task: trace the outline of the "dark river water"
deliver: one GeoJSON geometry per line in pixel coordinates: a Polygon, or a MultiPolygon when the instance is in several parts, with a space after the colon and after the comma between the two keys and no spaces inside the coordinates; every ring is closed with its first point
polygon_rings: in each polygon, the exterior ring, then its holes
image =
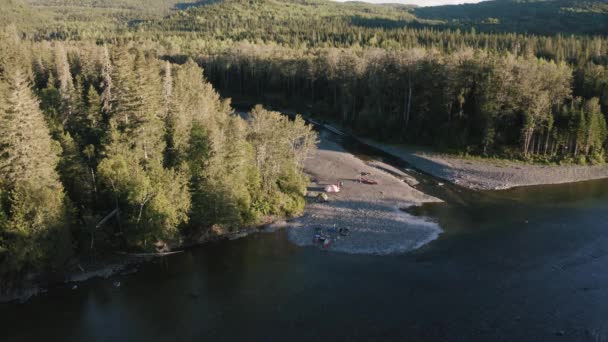
{"type": "MultiPolygon", "coordinates": [[[[439,186],[431,177],[417,175],[423,182],[420,189],[445,200],[444,204],[427,205],[416,210],[416,214],[427,216],[438,222],[444,231],[438,239],[412,253],[390,256],[350,255],[293,246],[283,231],[256,234],[239,240],[211,243],[193,250],[142,265],[136,274],[88,281],[71,291],[70,285],[60,286],[23,304],[0,305],[0,341],[430,341],[608,341],[608,181],[596,181],[565,185],[534,187],[495,192],[471,192],[451,185],[439,186]],[[123,285],[117,289],[111,285],[117,279],[123,285]]],[[[347,144],[364,158],[375,152],[347,144]]]]}

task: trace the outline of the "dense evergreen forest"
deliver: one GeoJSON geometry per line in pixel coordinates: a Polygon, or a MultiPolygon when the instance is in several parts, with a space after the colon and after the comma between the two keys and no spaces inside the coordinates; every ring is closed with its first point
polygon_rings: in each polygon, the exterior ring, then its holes
{"type": "Polygon", "coordinates": [[[249,97],[284,107],[301,106],[322,117],[352,128],[362,134],[393,141],[430,145],[454,151],[497,155],[554,162],[604,163],[604,149],[607,135],[604,113],[608,113],[607,62],[608,43],[603,36],[540,36],[511,33],[497,34],[478,32],[473,28],[466,31],[441,28],[441,24],[423,21],[411,15],[411,7],[386,5],[334,4],[322,1],[290,1],[263,0],[254,2],[225,1],[178,12],[162,20],[152,20],[135,26],[150,33],[150,38],[179,46],[179,53],[169,53],[168,58],[177,61],[191,55],[207,70],[207,76],[221,92],[238,98],[249,97]],[[160,37],[151,32],[172,32],[173,38],[160,37]],[[316,10],[323,15],[311,16],[316,10]]]}
{"type": "Polygon", "coordinates": [[[161,241],[177,244],[184,237],[203,234],[210,229],[225,231],[258,224],[268,217],[295,215],[303,209],[307,180],[301,171],[303,160],[316,145],[316,133],[299,118],[292,120],[260,107],[253,108],[246,121],[234,113],[228,100],[222,100],[203,76],[203,70],[191,59],[179,65],[164,61],[132,44],[106,46],[93,43],[31,42],[21,40],[13,29],[3,30],[0,40],[0,247],[1,276],[18,278],[22,272],[63,266],[73,253],[89,255],[104,251],[155,250],[161,241]]]}
{"type": "Polygon", "coordinates": [[[608,43],[604,19],[587,26],[588,15],[601,19],[606,14],[605,1],[519,1],[511,7],[499,0],[475,7],[421,9],[398,5],[375,5],[309,0],[142,1],[134,0],[8,0],[0,3],[0,95],[0,274],[17,279],[28,271],[62,268],[73,255],[90,255],[117,250],[152,250],[159,241],[175,241],[214,229],[232,229],[255,224],[272,215],[294,215],[303,209],[306,180],[301,171],[302,161],[314,146],[317,137],[301,119],[293,121],[257,106],[245,121],[233,113],[230,102],[219,95],[280,108],[297,109],[385,141],[431,146],[441,150],[546,162],[591,164],[606,162],[608,98],[608,43]],[[524,24],[507,19],[538,6],[568,17],[566,22],[556,17],[553,27],[533,17],[524,24]],[[474,8],[476,14],[458,14],[474,8]]]}
{"type": "Polygon", "coordinates": [[[441,6],[416,9],[415,13],[417,17],[444,21],[447,26],[458,27],[475,27],[480,30],[491,32],[520,32],[540,34],[572,33],[581,34],[605,34],[608,30],[608,1],[604,0],[587,1],[583,0],[497,0],[459,6],[441,6]]]}

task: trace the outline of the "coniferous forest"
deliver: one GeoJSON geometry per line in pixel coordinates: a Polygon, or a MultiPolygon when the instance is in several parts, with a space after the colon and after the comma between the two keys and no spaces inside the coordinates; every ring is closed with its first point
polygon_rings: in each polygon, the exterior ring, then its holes
{"type": "Polygon", "coordinates": [[[417,9],[409,6],[337,3],[321,0],[232,0],[201,2],[114,0],[92,1],[58,0],[8,0],[0,4],[0,153],[0,276],[18,279],[31,270],[42,271],[62,268],[75,256],[127,250],[152,251],[159,241],[176,241],[217,228],[232,229],[258,224],[270,216],[289,216],[303,211],[307,180],[302,171],[303,160],[315,146],[316,134],[300,119],[291,120],[257,105],[244,120],[235,113],[228,98],[306,112],[379,140],[428,146],[445,151],[549,163],[601,164],[606,162],[608,98],[608,12],[605,1],[586,1],[582,8],[570,1],[517,1],[518,6],[540,6],[559,23],[549,34],[541,21],[517,22],[501,0],[485,3],[464,14],[446,9],[417,9]]]}
{"type": "Polygon", "coordinates": [[[270,216],[289,216],[302,212],[307,181],[301,170],[303,160],[316,145],[316,133],[299,118],[292,120],[258,106],[251,111],[247,120],[235,115],[229,100],[222,99],[204,77],[202,68],[190,59],[179,65],[161,59],[156,55],[133,44],[116,45],[79,42],[35,42],[23,40],[13,27],[3,31],[0,62],[0,181],[0,249],[1,273],[4,279],[18,278],[26,271],[60,268],[74,255],[103,253],[109,251],[140,251],[155,250],[159,242],[179,243],[184,237],[201,235],[210,229],[233,230],[260,223],[270,216]]]}

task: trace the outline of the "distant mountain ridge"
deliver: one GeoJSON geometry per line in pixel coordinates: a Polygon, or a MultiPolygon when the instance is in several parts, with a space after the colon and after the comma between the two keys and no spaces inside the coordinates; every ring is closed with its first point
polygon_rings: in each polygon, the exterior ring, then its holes
{"type": "Polygon", "coordinates": [[[456,27],[475,27],[483,31],[518,32],[540,34],[571,33],[586,34],[608,34],[608,0],[492,0],[478,3],[453,6],[445,6],[418,8],[413,11],[419,19],[431,19],[445,21],[448,25],[456,27]]]}
{"type": "Polygon", "coordinates": [[[218,31],[222,32],[219,38],[237,40],[247,39],[254,40],[261,38],[265,40],[278,36],[285,37],[293,37],[314,34],[326,36],[335,35],[355,34],[359,27],[386,28],[400,28],[418,21],[412,13],[412,7],[398,4],[386,4],[378,5],[359,2],[347,2],[343,3],[324,0],[225,0],[199,6],[193,6],[156,22],[144,23],[149,27],[167,30],[202,32],[213,34],[218,31]]]}
{"type": "Polygon", "coordinates": [[[230,21],[236,18],[247,18],[248,22],[241,29],[254,30],[279,26],[300,25],[304,22],[312,24],[321,20],[341,21],[337,26],[344,27],[358,26],[389,29],[400,28],[407,26],[460,29],[468,31],[473,28],[485,32],[514,32],[546,35],[561,34],[608,34],[608,0],[494,0],[471,4],[430,7],[419,7],[394,4],[372,4],[360,2],[336,2],[325,0],[219,0],[203,6],[193,6],[178,14],[168,18],[169,22],[163,23],[177,29],[197,31],[218,18],[230,21]]]}
{"type": "MultiPolygon", "coordinates": [[[[96,20],[113,17],[115,21],[108,23],[135,23],[150,28],[154,27],[170,30],[204,32],[212,26],[224,28],[225,38],[236,39],[245,39],[268,36],[267,32],[281,31],[285,34],[300,35],[310,31],[311,26],[322,25],[333,29],[332,35],[341,34],[355,34],[360,27],[376,29],[397,29],[407,27],[421,27],[457,29],[469,31],[473,28],[481,32],[511,32],[547,35],[564,34],[608,35],[608,0],[493,0],[472,4],[425,7],[397,4],[374,4],[359,2],[336,2],[328,0],[107,0],[23,0],[40,11],[44,8],[54,11],[57,21],[67,17],[64,12],[70,10],[81,18],[92,17],[96,20]]],[[[23,14],[27,10],[15,0],[3,0],[4,6],[12,9],[1,14],[9,19],[16,16],[7,13],[23,14]]]]}

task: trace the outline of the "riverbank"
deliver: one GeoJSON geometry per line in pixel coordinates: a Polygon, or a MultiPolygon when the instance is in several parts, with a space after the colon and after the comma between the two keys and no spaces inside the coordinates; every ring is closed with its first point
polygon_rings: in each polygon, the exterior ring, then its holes
{"type": "MultiPolygon", "coordinates": [[[[241,238],[255,232],[270,231],[287,228],[289,239],[296,244],[302,246],[312,245],[312,237],[316,228],[348,228],[351,234],[334,243],[329,249],[349,253],[382,254],[402,253],[416,249],[433,240],[442,232],[436,223],[405,213],[402,209],[430,202],[439,202],[439,199],[427,195],[413,188],[417,182],[415,178],[391,166],[378,161],[364,162],[346,151],[340,145],[323,138],[316,154],[306,161],[305,170],[312,180],[307,197],[308,203],[303,216],[285,221],[277,218],[269,219],[262,225],[234,232],[211,229],[204,234],[188,237],[178,243],[168,244],[169,250],[173,251],[196,247],[213,240],[241,238]],[[324,186],[335,182],[341,179],[345,184],[343,191],[337,194],[331,194],[329,203],[321,203],[316,200],[316,196],[323,191],[324,186]],[[361,184],[357,178],[362,172],[371,173],[371,177],[380,183],[376,185],[361,184]]],[[[136,272],[138,265],[151,259],[154,255],[138,256],[123,253],[100,258],[94,262],[80,260],[73,262],[73,266],[62,273],[49,276],[41,274],[13,293],[0,296],[0,303],[10,301],[24,301],[50,288],[84,281],[94,278],[109,279],[117,275],[136,272]]]]}
{"type": "Polygon", "coordinates": [[[305,172],[310,175],[312,181],[309,187],[307,206],[303,215],[287,223],[289,240],[300,246],[320,245],[312,241],[317,229],[325,232],[347,228],[349,232],[348,236],[335,236],[328,250],[348,253],[381,255],[407,252],[416,249],[437,238],[442,229],[434,222],[407,214],[401,209],[430,202],[440,202],[440,200],[419,191],[407,184],[406,180],[399,178],[383,169],[390,169],[389,165],[382,165],[377,162],[371,166],[347,152],[337,144],[323,138],[314,156],[305,162],[305,172]],[[317,197],[325,187],[338,181],[344,181],[343,189],[338,193],[330,193],[328,202],[317,201],[317,197]],[[362,173],[372,173],[369,177],[377,181],[376,185],[359,183],[358,176],[362,173]]]}
{"type": "Polygon", "coordinates": [[[403,160],[418,169],[433,176],[470,189],[479,190],[502,190],[516,187],[553,184],[571,183],[575,182],[608,178],[608,165],[582,166],[575,165],[569,166],[553,166],[526,164],[509,161],[502,161],[498,164],[481,160],[471,160],[443,154],[419,151],[408,147],[381,143],[368,139],[358,139],[362,142],[403,160]]]}
{"type": "MultiPolygon", "coordinates": [[[[454,184],[473,190],[504,190],[517,187],[570,183],[608,178],[608,165],[581,166],[577,165],[555,166],[530,164],[505,160],[498,161],[467,159],[456,156],[423,150],[419,148],[402,145],[397,145],[379,142],[371,139],[358,137],[352,131],[334,123],[322,123],[317,121],[309,115],[304,115],[310,123],[328,130],[340,136],[348,136],[390,155],[404,161],[420,171],[454,184]]],[[[286,114],[295,116],[295,111],[287,110],[281,110],[286,114]]]]}
{"type": "Polygon", "coordinates": [[[371,146],[406,162],[422,172],[458,185],[474,190],[504,190],[516,187],[542,185],[570,183],[608,178],[608,165],[582,166],[578,165],[554,166],[529,164],[504,160],[497,162],[461,158],[457,156],[425,151],[412,147],[383,143],[370,139],[358,137],[348,130],[333,124],[322,124],[308,117],[306,118],[314,124],[323,127],[341,136],[349,136],[367,145],[371,146]]]}
{"type": "Polygon", "coordinates": [[[51,273],[29,274],[19,286],[7,293],[0,293],[0,303],[17,302],[24,303],[33,297],[46,292],[52,288],[67,286],[74,289],[78,288],[78,283],[97,278],[112,280],[110,278],[136,273],[140,265],[154,259],[182,252],[186,250],[198,247],[210,242],[222,240],[232,240],[244,237],[253,233],[269,231],[284,222],[283,218],[269,218],[261,224],[236,231],[221,230],[215,227],[201,234],[186,237],[181,241],[166,244],[170,252],[160,253],[137,253],[111,252],[95,258],[76,258],[61,272],[51,273]]]}
{"type": "Polygon", "coordinates": [[[23,303],[35,296],[45,293],[51,288],[69,284],[71,288],[76,289],[78,283],[97,278],[107,279],[116,275],[124,275],[136,272],[138,264],[151,260],[150,256],[145,258],[114,254],[109,254],[94,260],[76,260],[62,272],[30,274],[25,279],[20,281],[18,286],[11,290],[0,294],[0,303],[17,302],[23,303]]]}

